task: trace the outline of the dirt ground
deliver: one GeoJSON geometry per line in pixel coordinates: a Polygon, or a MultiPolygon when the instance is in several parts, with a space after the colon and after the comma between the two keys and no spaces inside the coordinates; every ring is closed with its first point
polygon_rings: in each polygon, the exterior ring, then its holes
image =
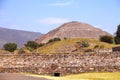
{"type": "Polygon", "coordinates": [[[0,73],[0,80],[47,80],[49,79],[41,78],[33,77],[24,75],[24,74],[11,73],[0,73]]]}

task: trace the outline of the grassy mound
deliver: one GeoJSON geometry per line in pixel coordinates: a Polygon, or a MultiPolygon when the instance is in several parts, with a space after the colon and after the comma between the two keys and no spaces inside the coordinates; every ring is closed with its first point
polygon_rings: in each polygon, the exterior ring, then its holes
{"type": "Polygon", "coordinates": [[[67,53],[71,52],[71,51],[76,49],[75,46],[77,42],[87,42],[91,45],[90,46],[86,48],[88,49],[93,49],[95,45],[103,45],[105,49],[106,48],[111,48],[117,45],[111,44],[107,44],[109,43],[100,42],[99,40],[84,38],[76,38],[74,39],[68,39],[54,42],[47,44],[42,47],[35,50],[34,52],[43,53],[57,53],[55,52],[60,53],[67,53]]]}

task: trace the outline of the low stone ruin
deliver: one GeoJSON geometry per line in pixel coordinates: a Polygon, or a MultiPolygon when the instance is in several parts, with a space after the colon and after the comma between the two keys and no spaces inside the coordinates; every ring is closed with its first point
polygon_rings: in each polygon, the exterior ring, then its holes
{"type": "Polygon", "coordinates": [[[112,52],[114,53],[109,52],[107,53],[100,53],[98,54],[94,53],[78,54],[80,53],[63,54],[30,54],[0,54],[0,72],[3,73],[7,72],[10,73],[16,73],[23,72],[39,74],[46,75],[55,75],[55,73],[59,73],[60,76],[71,74],[83,73],[88,72],[119,72],[120,70],[120,53],[118,52],[112,52]]]}

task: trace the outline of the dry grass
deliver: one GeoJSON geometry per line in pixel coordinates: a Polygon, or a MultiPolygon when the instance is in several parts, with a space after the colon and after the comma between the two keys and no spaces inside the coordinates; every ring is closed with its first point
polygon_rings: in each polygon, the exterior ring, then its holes
{"type": "Polygon", "coordinates": [[[0,53],[11,53],[9,51],[3,50],[1,48],[0,53]]]}
{"type": "Polygon", "coordinates": [[[120,72],[116,72],[112,73],[89,73],[77,74],[71,75],[60,77],[46,76],[34,75],[28,74],[31,76],[37,77],[41,77],[51,80],[120,80],[120,72]]]}
{"type": "MultiPolygon", "coordinates": [[[[117,46],[117,45],[105,43],[104,42],[100,42],[99,40],[84,38],[76,38],[74,39],[69,39],[55,42],[51,43],[48,44],[34,51],[34,52],[47,53],[56,53],[56,50],[62,48],[60,49],[64,49],[66,45],[72,46],[76,44],[76,42],[84,42],[82,41],[89,42],[91,45],[87,48],[90,49],[94,48],[95,45],[104,45],[104,48],[111,48],[115,46],[117,46]]],[[[119,45],[118,44],[118,46],[119,46],[119,45]]]]}

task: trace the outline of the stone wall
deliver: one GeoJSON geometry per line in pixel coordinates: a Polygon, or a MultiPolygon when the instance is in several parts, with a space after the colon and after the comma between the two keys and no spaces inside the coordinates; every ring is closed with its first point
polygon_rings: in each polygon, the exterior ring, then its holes
{"type": "Polygon", "coordinates": [[[110,53],[101,53],[97,54],[93,53],[79,54],[75,53],[69,54],[21,54],[17,55],[13,54],[0,54],[0,72],[28,72],[38,74],[43,74],[52,75],[56,72],[59,72],[61,75],[74,74],[88,72],[116,72],[120,71],[120,52],[116,52],[112,53],[108,52],[110,53]]]}

